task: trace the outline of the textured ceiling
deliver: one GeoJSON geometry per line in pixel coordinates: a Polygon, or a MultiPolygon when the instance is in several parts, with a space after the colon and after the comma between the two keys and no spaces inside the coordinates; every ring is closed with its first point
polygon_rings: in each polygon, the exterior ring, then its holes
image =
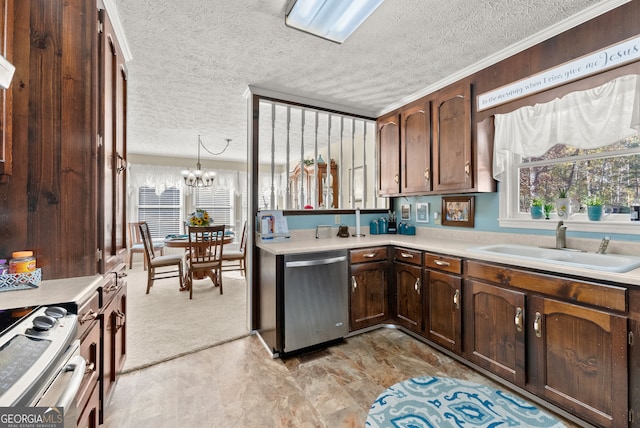
{"type": "MultiPolygon", "coordinates": [[[[611,0],[386,0],[362,26],[343,44],[339,45],[284,26],[285,0],[114,0],[132,58],[128,63],[128,148],[130,153],[151,154],[175,157],[195,157],[198,133],[207,148],[214,152],[223,149],[226,137],[233,140],[228,150],[216,160],[246,160],[246,101],[243,95],[250,85],[346,106],[376,115],[465,69],[586,9],[611,0]]],[[[212,158],[203,151],[202,158],[212,158]]]]}

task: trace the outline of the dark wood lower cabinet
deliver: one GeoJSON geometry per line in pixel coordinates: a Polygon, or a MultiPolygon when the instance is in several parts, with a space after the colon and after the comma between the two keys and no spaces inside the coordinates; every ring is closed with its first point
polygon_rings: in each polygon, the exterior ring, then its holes
{"type": "Polygon", "coordinates": [[[417,333],[422,333],[423,329],[423,300],[422,277],[422,268],[418,266],[402,263],[395,262],[394,266],[396,281],[396,291],[395,295],[396,301],[396,312],[397,322],[401,325],[417,333]]]}
{"type": "Polygon", "coordinates": [[[388,296],[388,272],[389,270],[387,261],[380,261],[376,262],[352,264],[350,268],[351,275],[350,304],[350,331],[354,331],[380,323],[387,319],[389,315],[388,306],[389,297],[388,296]]]}
{"type": "Polygon", "coordinates": [[[126,358],[126,312],[127,285],[126,281],[117,280],[105,294],[108,301],[102,311],[103,335],[102,341],[103,347],[103,359],[101,400],[102,404],[102,408],[100,414],[100,422],[104,424],[106,409],[118,376],[122,369],[126,358]]]}
{"type": "Polygon", "coordinates": [[[500,287],[473,280],[465,280],[465,304],[464,308],[465,332],[465,353],[466,358],[481,367],[519,386],[524,387],[526,378],[525,365],[525,293],[500,287]]]}
{"type": "Polygon", "coordinates": [[[423,274],[425,293],[424,305],[425,309],[425,337],[446,348],[459,354],[462,350],[462,282],[461,277],[426,269],[423,274]]]}
{"type": "Polygon", "coordinates": [[[529,361],[529,385],[534,392],[574,414],[600,426],[611,427],[628,426],[627,336],[627,317],[551,299],[534,296],[529,299],[527,345],[529,361]]]}

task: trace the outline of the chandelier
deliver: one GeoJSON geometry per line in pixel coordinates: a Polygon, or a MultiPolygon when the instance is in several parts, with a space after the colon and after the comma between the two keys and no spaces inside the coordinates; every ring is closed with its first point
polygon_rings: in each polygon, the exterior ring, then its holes
{"type": "Polygon", "coordinates": [[[226,138],[226,145],[224,149],[218,153],[212,153],[205,147],[201,140],[200,135],[198,135],[198,149],[196,169],[194,170],[184,170],[180,172],[187,186],[199,188],[212,186],[215,178],[215,172],[203,171],[200,162],[200,148],[201,146],[209,153],[213,155],[220,155],[227,149],[231,140],[226,138]]]}

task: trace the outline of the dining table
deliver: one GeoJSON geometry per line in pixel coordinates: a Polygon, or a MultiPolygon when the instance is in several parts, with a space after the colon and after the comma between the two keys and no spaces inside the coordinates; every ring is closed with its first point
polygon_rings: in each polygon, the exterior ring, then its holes
{"type": "MultiPolygon", "coordinates": [[[[181,248],[188,250],[192,245],[189,240],[188,235],[168,235],[164,240],[164,246],[170,248],[181,248]]],[[[235,234],[231,233],[224,233],[222,244],[225,245],[232,243],[235,238],[235,234]]],[[[189,290],[190,286],[190,279],[188,271],[188,267],[185,270],[183,284],[186,284],[180,291],[189,290]]],[[[193,272],[196,279],[203,279],[209,273],[205,270],[197,270],[193,272]]]]}

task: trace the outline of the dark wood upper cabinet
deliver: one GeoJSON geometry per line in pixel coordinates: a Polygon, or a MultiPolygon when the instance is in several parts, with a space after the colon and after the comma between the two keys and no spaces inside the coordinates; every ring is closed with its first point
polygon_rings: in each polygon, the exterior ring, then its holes
{"type": "Polygon", "coordinates": [[[473,189],[473,171],[474,167],[471,132],[471,89],[469,83],[463,82],[451,86],[436,95],[433,101],[432,123],[433,127],[433,189],[439,191],[460,191],[473,189]]]}
{"type": "Polygon", "coordinates": [[[377,123],[378,137],[378,166],[378,192],[379,196],[389,196],[399,194],[400,188],[399,155],[400,157],[400,118],[397,114],[378,119],[377,123]]]}
{"type": "Polygon", "coordinates": [[[431,147],[430,102],[424,102],[418,105],[408,108],[400,113],[401,121],[401,161],[400,168],[402,172],[401,180],[401,193],[406,194],[424,193],[431,191],[431,147]]]}

